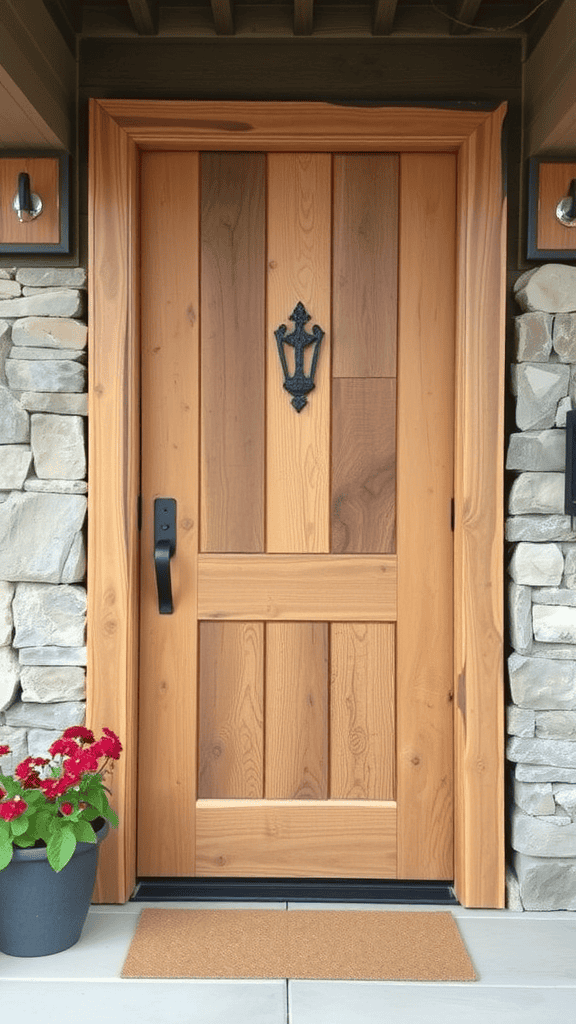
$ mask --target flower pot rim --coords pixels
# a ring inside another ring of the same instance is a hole
[[[47,860],[47,847],[32,847],[24,848],[14,845],[12,862],[15,861],[36,861]],[[91,850],[105,838],[110,828],[110,823],[105,819],[100,818],[94,820],[103,822],[95,833],[96,839],[96,844],[92,843],[79,841],[76,846],[75,855],[80,855],[85,852]]]

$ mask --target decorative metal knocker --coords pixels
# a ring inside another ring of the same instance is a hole
[[[287,326],[281,325],[274,331],[280,359],[284,375],[284,388],[293,396],[291,404],[299,413],[307,403],[307,395],[315,388],[314,379],[321,343],[325,332],[316,324],[312,329],[312,334],[306,332],[305,325],[311,318],[303,304],[299,302],[288,319],[295,323],[295,329],[291,334],[287,334]],[[294,348],[294,373],[290,376],[284,345],[289,345]],[[304,372],[304,351],[309,345],[314,345],[309,375]]]

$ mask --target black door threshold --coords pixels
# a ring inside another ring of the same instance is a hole
[[[340,902],[362,902],[387,904],[458,905],[451,883],[442,881],[395,881],[343,879],[339,880],[309,879],[183,878],[141,878],[131,899],[136,902],[217,901]]]

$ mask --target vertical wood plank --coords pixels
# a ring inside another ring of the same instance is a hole
[[[344,154],[334,156],[334,170],[333,373],[334,377],[393,377],[396,373],[397,328],[398,223],[398,177],[399,159],[397,154]]]
[[[505,891],[503,604],[504,417],[506,216],[506,200],[502,192],[501,161],[501,130],[506,108],[503,104],[462,147],[458,175],[460,208],[458,326],[455,528],[455,671],[456,833],[455,886],[459,901],[470,907],[504,907]]]
[[[198,153],[142,153],[141,190],[142,364],[142,483],[140,725],[139,754],[139,874],[194,875],[195,867],[196,728],[197,620],[196,570],[198,546],[198,191]],[[153,500],[157,496],[174,497],[177,503],[177,548],[171,563],[174,614],[159,615],[153,564]]]
[[[398,829],[399,878],[451,878],[453,869],[453,721],[453,591],[451,509],[453,482],[455,296],[455,266],[456,160],[451,154],[405,154],[401,155],[398,408],[398,623],[397,627]]]
[[[264,544],[265,312],[265,154],[205,153],[201,157],[201,511],[201,550],[208,552],[263,552]]]
[[[394,800],[396,754],[395,731],[395,627],[390,623],[333,623],[330,629],[331,684],[330,691],[330,795],[332,799],[377,800]]]
[[[199,765],[198,798],[263,798],[263,686],[264,664],[264,623],[201,622],[199,636]]]
[[[104,903],[125,902],[132,894],[136,879],[136,770],[138,695],[138,565],[139,539],[135,514],[139,484],[139,424],[138,295],[138,158],[136,146],[95,100],[91,104],[90,186],[89,349],[90,368],[89,415],[90,419],[88,537],[88,623],[87,722],[98,734],[104,725],[118,733],[125,751],[115,768],[111,801],[121,821],[101,849],[93,900]]]
[[[269,799],[326,799],[328,767],[328,625],[324,623],[266,623],[265,741],[265,796]]]
[[[331,549],[333,553],[394,553],[396,536],[396,380],[391,378],[359,379],[338,378],[333,381],[331,518],[332,534]]]
[[[277,553],[329,552],[330,369],[331,156],[327,154],[280,153],[268,155],[268,205],[267,402],[267,551]],[[316,323],[325,331],[316,372],[315,386],[304,409],[299,413],[291,406],[291,397],[283,387],[283,378],[274,332],[280,324],[286,324],[290,334],[294,326],[288,318],[298,302],[302,302],[310,315],[309,332]]]

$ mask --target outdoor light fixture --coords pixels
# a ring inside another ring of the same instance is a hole
[[[568,157],[559,159],[534,157],[529,160],[529,191],[527,253],[528,259],[549,260],[576,260],[576,159]]]
[[[33,152],[21,152],[7,151],[0,152],[0,254],[29,254],[70,253],[69,224],[69,157],[67,153],[40,150]]]

